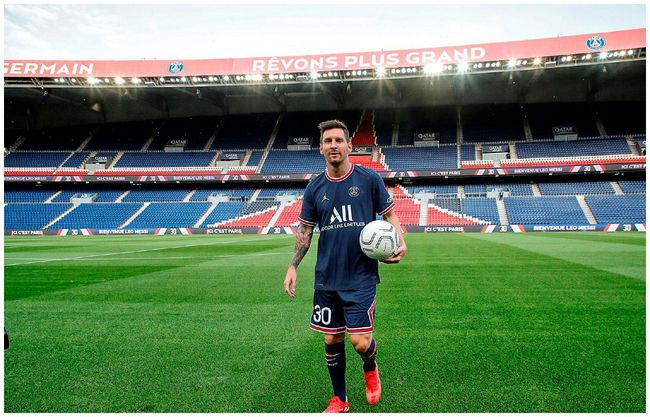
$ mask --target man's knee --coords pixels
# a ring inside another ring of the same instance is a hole
[[[340,333],[342,334],[326,334],[324,335],[325,339],[325,344],[330,345],[331,345],[343,342],[345,338],[345,333]]]
[[[360,353],[363,353],[367,351],[372,341],[372,334],[350,335],[350,341],[356,351]]]

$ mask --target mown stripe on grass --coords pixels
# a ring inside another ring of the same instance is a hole
[[[520,249],[579,264],[639,280],[645,281],[646,277],[645,270],[645,246],[632,245],[609,241],[609,235],[600,235],[600,239],[594,241],[581,239],[579,234],[564,234],[560,236],[554,236],[550,234],[534,233],[529,234],[467,234],[466,236],[476,239],[487,240],[495,243],[508,245]]]

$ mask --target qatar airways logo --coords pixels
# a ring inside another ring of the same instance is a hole
[[[90,75],[93,73],[94,63],[85,64],[79,63],[45,63],[23,62],[4,62],[4,72],[5,76],[18,75],[53,76],[74,75],[80,76],[85,75]]]
[[[380,53],[368,53],[353,55],[341,55],[306,57],[276,57],[257,59],[252,60],[251,72],[273,72],[306,71],[345,69],[372,68],[382,66],[386,67],[401,66],[418,66],[433,63],[449,63],[478,60],[486,56],[486,48],[478,47],[469,47],[465,48],[459,48],[423,51]]]

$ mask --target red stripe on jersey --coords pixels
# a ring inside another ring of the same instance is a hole
[[[332,333],[332,334],[345,332],[345,327],[337,328],[335,329],[318,326],[311,323],[310,324],[310,328],[317,331],[325,333]]]
[[[354,169],[355,165],[351,163],[351,167],[349,171],[344,175],[340,177],[337,178],[331,177],[328,173],[326,169],[325,173],[326,177],[329,181],[334,182],[340,182],[344,180],[349,177],[352,173]]]
[[[309,226],[314,226],[317,224],[314,222],[310,222],[299,217],[298,216],[298,221],[305,224]]]
[[[381,212],[377,213],[380,215],[383,215],[387,213],[388,212],[393,209],[395,204],[393,203],[391,203],[388,207]]]

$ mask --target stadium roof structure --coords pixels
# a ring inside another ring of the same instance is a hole
[[[524,102],[645,100],[646,30],[642,28],[629,30],[520,41],[404,50],[304,56],[162,61],[71,61],[5,60],[5,94],[7,115],[50,112],[52,117],[39,117],[41,126],[62,124],[61,111],[64,107],[76,114],[67,123],[89,123],[166,117],[289,110],[315,110],[374,107],[395,107],[500,102]]]

